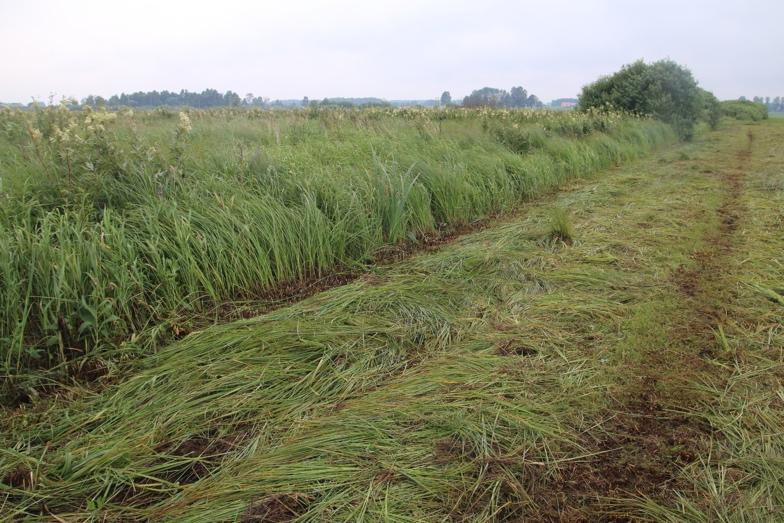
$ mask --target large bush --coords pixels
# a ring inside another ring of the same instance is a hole
[[[654,117],[672,125],[682,139],[690,139],[693,135],[694,125],[703,113],[704,99],[702,92],[690,71],[669,59],[647,64],[641,60],[625,66],[615,74],[601,78],[583,89],[578,106],[583,110],[592,108],[621,110]]]
[[[715,130],[718,126],[722,115],[721,104],[713,93],[700,88],[700,92],[702,104],[702,118],[709,124],[710,128]]]
[[[722,115],[739,120],[748,121],[758,121],[768,118],[768,109],[766,105],[746,100],[729,100],[720,102],[721,112]]]

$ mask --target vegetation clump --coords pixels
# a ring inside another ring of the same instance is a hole
[[[768,108],[763,104],[745,100],[730,100],[720,102],[721,115],[743,121],[760,121],[768,118]]]
[[[694,126],[703,114],[703,94],[692,74],[688,69],[670,60],[662,60],[648,64],[641,60],[625,66],[612,75],[601,78],[595,82],[584,87],[580,96],[579,105],[580,109],[610,109],[651,116],[671,124],[682,139],[692,139],[694,132]]]
[[[572,244],[575,235],[574,232],[574,227],[570,218],[566,210],[562,208],[554,208],[550,215],[550,226],[548,234],[548,238],[551,243],[560,243],[568,245]]]
[[[536,95],[532,94],[529,95],[526,89],[520,86],[515,86],[509,91],[502,89],[487,87],[472,91],[472,93],[464,97],[463,102],[463,107],[496,107],[519,108],[536,108],[543,107],[542,103]]]

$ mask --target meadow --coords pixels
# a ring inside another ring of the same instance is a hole
[[[784,195],[783,121],[723,121],[718,131],[701,130],[692,143],[677,143],[665,124],[619,115],[477,111],[190,112],[119,114],[67,114],[51,109],[43,115],[6,115],[4,197],[18,213],[3,212],[6,235],[12,242],[2,277],[27,278],[3,314],[25,311],[8,335],[23,338],[5,353],[15,390],[30,391],[2,409],[0,460],[0,515],[13,521],[317,522],[322,521],[418,522],[565,521],[776,522],[784,504],[781,378],[784,372],[784,290],[782,286]],[[288,301],[286,283],[353,270],[355,278]],[[74,313],[71,343],[52,322],[57,344],[38,343],[46,312]],[[119,317],[101,331],[84,311],[93,293],[105,309],[94,316]],[[44,122],[60,117],[77,122],[61,142],[57,138],[70,124],[47,130]],[[100,142],[88,142],[87,117],[103,126]],[[102,373],[69,373],[75,366],[98,361]],[[50,293],[59,289],[76,294],[61,303]],[[104,163],[88,155],[102,142]],[[317,237],[343,246],[320,250]],[[35,348],[48,356],[38,364],[28,353]],[[234,307],[248,317],[232,321]]]
[[[567,181],[627,162],[675,140],[671,127],[653,120],[614,113],[447,109],[312,109],[279,111],[247,109],[116,111],[48,107],[33,111],[3,110],[0,114],[0,366],[5,402],[29,402],[42,392],[148,354],[195,329],[264,309],[274,296],[284,297],[314,282],[360,272],[373,263],[472,229],[488,218],[513,211],[525,201],[559,187]]]

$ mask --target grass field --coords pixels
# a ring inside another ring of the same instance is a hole
[[[194,117],[177,176],[190,172],[165,200],[134,198],[95,221],[95,202],[143,191],[137,178],[98,188],[90,175],[72,181],[61,171],[57,183],[85,186],[31,202],[41,188],[22,181],[34,166],[33,151],[6,144],[7,200],[28,211],[35,228],[12,212],[3,212],[4,239],[71,259],[75,252],[112,253],[91,265],[115,272],[138,257],[149,263],[151,236],[191,278],[145,270],[144,290],[126,291],[151,301],[148,312],[131,312],[108,331],[84,329],[94,342],[82,344],[105,367],[91,380],[64,381],[2,414],[0,460],[0,513],[23,521],[777,521],[784,503],[784,266],[784,151],[784,121],[725,122],[717,132],[702,132],[691,144],[673,145],[671,132],[656,123],[619,118],[583,133],[534,118],[524,126],[500,114],[462,114],[443,120],[398,114],[327,113],[315,115],[285,113],[249,121],[219,114]],[[5,257],[5,320],[6,364],[18,385],[40,370],[20,353],[37,345],[47,310],[68,307],[29,283],[60,263],[32,264],[30,252]],[[258,288],[348,267],[358,278],[267,312]],[[248,181],[241,192],[227,189],[256,168],[215,169],[235,157],[243,135],[249,142],[267,135],[265,173],[287,172],[277,183]],[[324,243],[342,235],[351,247],[310,258],[288,242],[318,234],[307,229],[321,220]],[[176,134],[177,118],[143,114],[136,131],[143,141]],[[142,341],[131,351],[111,346],[181,323],[191,333],[173,343]],[[282,252],[298,252],[279,265],[266,242],[248,261],[252,238],[272,231],[280,234]],[[483,228],[406,257],[409,245],[451,235],[490,215]],[[111,289],[111,271],[61,287],[76,296],[86,288]],[[209,308],[233,300],[251,317],[230,323],[221,311],[209,327]],[[305,219],[311,197],[329,199],[338,211]],[[187,207],[191,230],[179,233],[163,218]],[[39,224],[66,229],[80,223],[70,243]],[[131,246],[123,254],[107,232],[111,224]],[[202,252],[191,239],[214,229]],[[113,293],[108,315],[128,302]],[[18,296],[9,281],[29,282]],[[265,212],[289,221],[260,221]],[[288,205],[265,211],[261,201]],[[363,210],[348,214],[352,200]],[[142,230],[143,219],[160,220]]]
[[[635,158],[673,140],[672,132],[662,123],[612,114],[560,114],[533,111],[409,110],[323,110],[285,111],[221,110],[181,113],[159,110],[143,113],[72,112],[51,108],[34,113],[4,111],[0,156],[2,175],[0,223],[0,279],[0,370],[6,377],[5,396],[25,400],[42,388],[83,372],[84,355],[92,359],[91,367],[148,352],[239,307],[263,304],[282,287],[302,287],[338,273],[353,273],[374,260],[466,230],[487,217],[512,210],[524,200],[553,189],[568,180]]]

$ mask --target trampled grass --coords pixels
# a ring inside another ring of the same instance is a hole
[[[707,368],[661,368],[662,399],[717,428],[701,454],[670,473],[684,476],[670,485],[679,493],[670,501],[596,489],[598,473],[616,470],[629,455],[597,444],[619,429],[613,424],[638,386],[636,374],[654,351],[678,354],[682,329],[697,312],[678,275],[695,265],[694,251],[709,248],[725,189],[717,172],[733,168],[734,150],[745,143],[746,128],[733,127],[591,180],[569,183],[556,195],[532,200],[518,215],[429,254],[370,270],[356,281],[255,318],[202,330],[129,364],[115,384],[108,377],[97,392],[78,388],[14,411],[0,433],[9,444],[0,454],[1,508],[4,514],[35,520],[319,521],[479,521],[575,519],[611,514],[672,521],[765,520],[781,505],[779,377],[782,345],[780,305],[758,290],[781,288],[781,155],[771,145],[783,131],[772,122],[754,128],[757,135],[770,131],[772,138],[755,140],[753,172],[742,193],[750,213],[741,220],[724,279],[710,280],[703,292],[714,300],[731,298],[745,320],[722,325],[725,341],[716,340],[708,347],[719,351],[706,358]],[[575,243],[550,242],[553,209],[568,209]],[[701,401],[688,405],[676,402],[682,390]],[[739,301],[715,289],[740,289]]]
[[[515,111],[423,110],[190,111],[182,115],[165,110],[138,113],[72,112],[50,108],[33,114],[3,110],[0,143],[2,178],[0,220],[0,369],[17,400],[35,395],[44,376],[59,381],[68,377],[70,362],[89,354],[93,359],[117,360],[117,354],[142,354],[193,328],[196,318],[228,301],[252,300],[281,282],[295,282],[371,262],[382,247],[449,232],[483,218],[516,208],[520,202],[579,177],[638,157],[673,139],[672,131],[658,122],[615,115]]]

